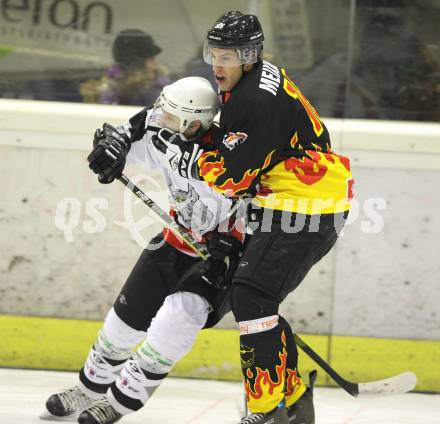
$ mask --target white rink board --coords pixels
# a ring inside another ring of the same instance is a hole
[[[178,379],[169,379],[164,382],[144,409],[122,419],[120,424],[237,424],[239,420],[239,410],[242,406],[242,388],[240,383]],[[348,395],[340,389],[318,388],[315,393],[316,424],[438,424],[440,420],[440,395],[409,394],[378,399],[357,399]],[[38,415],[43,409],[46,398],[58,390],[75,384],[76,374],[59,372],[0,369],[0,424],[42,424],[48,421],[39,420]]]

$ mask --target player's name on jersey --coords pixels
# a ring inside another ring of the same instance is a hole
[[[276,96],[279,85],[281,80],[280,75],[279,69],[275,66],[268,62],[264,61],[263,60],[263,64],[261,76],[259,84],[259,88],[263,89],[267,91]]]

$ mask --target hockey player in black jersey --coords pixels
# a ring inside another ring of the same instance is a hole
[[[174,161],[177,157],[194,158],[190,163],[186,162],[181,174],[192,180],[202,180],[227,197],[251,197],[249,217],[253,235],[246,247],[232,282],[232,310],[240,328],[241,364],[250,415],[242,419],[241,424],[314,424],[314,412],[311,387],[307,388],[297,369],[298,354],[289,323],[278,314],[279,305],[301,282],[312,266],[324,256],[333,246],[344,223],[350,207],[352,180],[349,159],[332,151],[328,131],[318,114],[283,68],[262,60],[263,32],[257,16],[231,11],[220,17],[208,32],[204,50],[204,58],[212,67],[222,98],[219,135],[215,139],[215,149],[194,154],[193,146],[160,135],[163,150],[172,149]]]
[[[80,424],[113,424],[123,416],[139,409],[146,403],[177,361],[189,351],[199,330],[214,326],[229,309],[229,272],[236,266],[244,235],[242,231],[229,230],[231,201],[201,181],[190,181],[162,164],[162,156],[154,146],[158,131],[164,126],[187,138],[186,144],[194,144],[193,138],[197,138],[199,146],[210,142],[210,128],[218,109],[218,96],[206,79],[188,76],[164,88],[155,107],[144,109],[123,126],[115,128],[106,124],[95,133],[93,152],[88,156],[89,166],[99,177],[101,183],[110,183],[119,176],[127,163],[139,163],[147,170],[162,169],[168,187],[172,214],[177,224],[185,231],[189,231],[201,243],[205,243],[211,256],[205,263],[177,236],[165,228],[142,253],[109,313],[80,373],[76,387],[51,395],[46,404],[46,410],[41,417],[52,421],[77,418]]]

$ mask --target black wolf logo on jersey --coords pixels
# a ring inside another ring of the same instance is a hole
[[[233,150],[236,147],[241,144],[246,140],[248,136],[246,133],[240,132],[227,132],[229,133],[225,134],[222,142],[229,150]]]

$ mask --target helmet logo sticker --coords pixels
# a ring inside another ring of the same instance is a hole
[[[262,37],[262,32],[258,32],[260,33],[254,35],[250,37],[250,40],[252,40]]]
[[[249,136],[245,133],[241,132],[228,132],[228,133],[224,135],[223,141],[222,141],[225,146],[231,151],[239,145],[243,143],[248,137]]]

